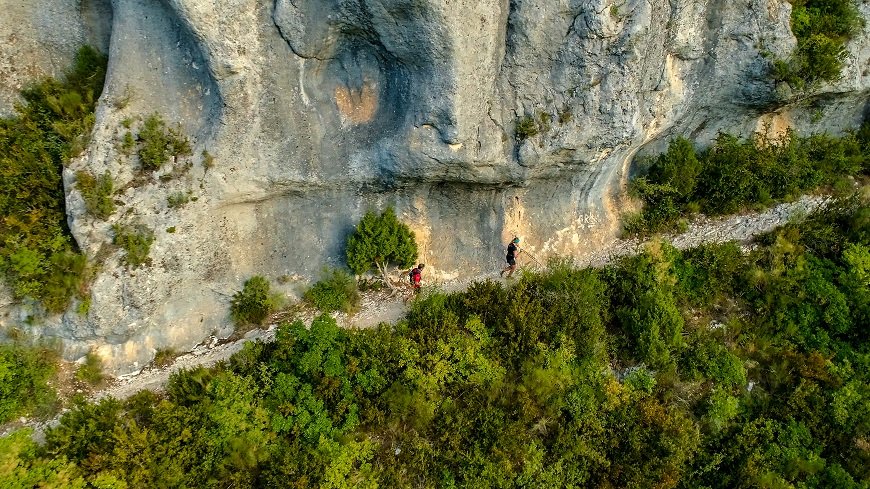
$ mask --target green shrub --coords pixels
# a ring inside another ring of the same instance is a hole
[[[155,366],[160,367],[164,367],[172,364],[179,355],[173,348],[162,348],[164,349],[159,349],[155,352],[155,356],[153,362]]]
[[[146,118],[139,133],[139,147],[138,154],[143,170],[149,171],[158,170],[174,156],[179,157],[191,154],[191,149],[189,141],[180,131],[180,129],[168,128],[160,115],[155,113]]]
[[[848,134],[837,138],[826,135],[799,137],[791,133],[777,141],[761,138],[742,140],[727,134],[720,134],[711,148],[699,154],[686,139],[678,138],[671,142],[667,152],[654,159],[647,175],[633,179],[629,185],[630,192],[644,202],[644,210],[638,215],[632,215],[624,225],[625,232],[632,234],[676,230],[682,217],[697,210],[711,216],[732,213],[751,206],[766,206],[783,199],[792,198],[821,185],[833,185],[844,177],[854,176],[866,172],[868,151],[859,136]]]
[[[107,378],[103,372],[103,365],[101,357],[94,352],[90,352],[85,356],[85,360],[76,371],[75,375],[78,380],[85,382],[94,387],[100,387]]]
[[[833,82],[840,79],[843,62],[846,56],[845,44],[859,29],[862,23],[860,13],[851,0],[792,0],[791,28],[797,39],[797,48],[788,60],[776,60],[773,65],[772,74],[775,80],[786,82],[795,90],[810,90],[815,88],[822,82]]]
[[[346,250],[347,262],[352,271],[359,275],[371,270],[378,270],[386,280],[386,268],[390,263],[405,268],[412,266],[416,260],[418,252],[414,234],[407,225],[399,221],[391,206],[378,215],[371,211],[366,213],[348,240]]]
[[[0,270],[16,298],[31,297],[42,302],[50,313],[64,311],[78,287],[85,260],[77,251],[66,224],[65,195],[61,175],[63,167],[71,156],[79,153],[87,143],[92,126],[96,102],[102,90],[105,76],[106,58],[91,48],[83,47],[77,54],[75,64],[62,83],[48,78],[21,92],[26,104],[17,107],[17,116],[0,119],[0,216],[4,216],[0,228]]]
[[[539,112],[538,118],[539,120],[539,128],[542,133],[546,133],[550,131],[552,127],[551,126],[552,117],[549,113],[541,111],[543,112]]]
[[[538,125],[533,117],[528,115],[519,119],[516,124],[515,130],[515,134],[518,140],[522,141],[535,136],[539,133]]]
[[[114,183],[111,175],[107,172],[97,178],[85,171],[79,171],[76,173],[77,181],[76,186],[81,193],[86,205],[86,210],[94,217],[104,220],[108,219],[115,210],[115,205],[112,197],[114,190]]]
[[[244,283],[243,289],[235,294],[231,301],[231,316],[238,327],[248,324],[261,325],[268,316],[278,308],[278,299],[271,293],[269,280],[261,276],[253,276]]]
[[[132,132],[126,131],[121,142],[120,147],[120,151],[123,155],[128,157],[132,155],[136,148],[136,142]]]
[[[340,269],[328,269],[323,271],[323,277],[304,294],[305,299],[323,312],[342,311],[349,314],[358,309],[360,299],[355,280],[350,274]]]
[[[121,247],[125,250],[126,254],[124,258],[126,264],[131,267],[136,268],[144,264],[150,263],[149,254],[151,245],[155,239],[154,234],[151,230],[141,224],[129,225],[124,225],[114,224],[112,228],[114,233],[113,244]]]
[[[59,355],[56,349],[46,345],[29,346],[16,343],[10,344],[0,344],[0,423],[4,423],[18,416],[31,415],[35,410],[39,414],[45,414],[56,402],[56,393],[47,383],[55,374]]]
[[[642,392],[651,395],[656,384],[656,379],[648,369],[644,366],[639,366],[641,367],[632,368],[627,374],[624,379],[625,385],[634,392]]]
[[[167,204],[170,209],[174,209],[179,208],[190,202],[191,198],[189,192],[179,192],[181,191],[170,194],[167,198]]]

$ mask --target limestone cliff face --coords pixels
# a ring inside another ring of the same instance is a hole
[[[93,285],[93,303],[86,318],[71,313],[36,329],[39,333],[63,338],[72,357],[95,346],[118,373],[147,362],[159,347],[190,348],[211,333],[228,333],[228,297],[250,276],[315,278],[323,265],[341,263],[345,238],[364,211],[391,205],[416,232],[430,278],[477,274],[498,269],[506,240],[520,234],[528,248],[542,255],[583,253],[613,238],[617,230],[621,192],[634,154],[661,148],[671,136],[682,133],[704,144],[721,129],[746,135],[763,127],[837,131],[858,124],[867,98],[867,31],[853,39],[843,80],[798,105],[783,102],[791,96],[767,77],[771,58],[787,56],[796,43],[789,29],[790,5],[783,0],[563,0],[112,0],[109,74],[91,147],[67,172],[69,223],[82,249],[106,263]],[[180,124],[195,143],[194,156],[206,148],[216,161],[208,171],[197,163],[180,178],[138,177],[138,162],[119,153],[123,119],[155,113]],[[112,173],[123,192],[117,199],[123,204],[108,223],[88,218],[73,183],[77,169]],[[151,266],[129,271],[120,262],[122,252],[109,248],[111,223],[143,223],[155,231]],[[540,134],[521,141],[515,137],[515,123],[526,114],[544,122]],[[187,191],[198,199],[179,209],[167,208],[167,195]],[[285,292],[299,292],[292,280]],[[50,3],[76,5],[72,0]]]

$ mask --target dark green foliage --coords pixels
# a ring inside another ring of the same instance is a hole
[[[268,280],[261,276],[253,276],[244,283],[243,289],[235,294],[232,299],[230,313],[237,326],[248,324],[260,325],[273,312],[277,309],[276,299],[271,292],[271,286]]]
[[[16,298],[30,297],[41,301],[49,312],[60,312],[66,309],[73,294],[77,291],[84,264],[84,257],[79,255],[66,226],[65,197],[61,175],[63,165],[86,146],[93,125],[95,105],[102,90],[105,74],[106,58],[91,48],[85,47],[78,52],[76,63],[63,82],[47,79],[23,91],[24,105],[17,107],[18,116],[0,119],[0,217],[0,271],[10,286]]]
[[[678,255],[677,251],[668,245],[653,244],[646,252],[623,260],[610,275],[611,296],[618,325],[627,335],[629,349],[637,359],[656,369],[674,368],[674,358],[683,346],[682,335],[684,320],[677,306],[677,302],[673,264]]]
[[[139,146],[138,153],[142,169],[146,171],[158,170],[173,157],[187,156],[191,154],[191,147],[188,139],[181,133],[180,129],[168,128],[160,115],[155,113],[146,118],[138,134]]]
[[[521,141],[536,136],[539,132],[538,124],[533,117],[527,115],[517,120],[515,131],[516,138]]]
[[[669,231],[676,229],[682,217],[690,213],[699,211],[711,216],[732,213],[747,207],[772,204],[783,199],[791,198],[822,185],[832,185],[844,177],[859,175],[866,170],[870,155],[864,142],[858,135],[848,134],[838,138],[825,135],[815,135],[802,138],[790,133],[778,142],[760,138],[753,140],[741,140],[728,134],[720,134],[713,146],[697,155],[690,142],[681,138],[672,141],[667,152],[655,158],[647,175],[631,181],[631,192],[645,202],[642,213],[628,220],[624,227],[629,234]]]
[[[816,88],[820,82],[833,82],[840,79],[842,66],[846,55],[845,44],[859,29],[862,24],[860,13],[852,0],[791,0],[792,5],[791,24],[792,30],[798,41],[796,50],[788,60],[775,60],[773,68],[774,80],[787,82],[794,90],[810,90]]]
[[[323,278],[312,286],[304,295],[305,299],[323,312],[342,311],[346,313],[351,313],[357,310],[360,300],[356,282],[352,276],[343,270],[339,269],[326,269],[323,274]]]
[[[155,239],[153,231],[142,225],[138,224],[128,226],[124,225],[114,224],[112,227],[114,235],[112,243],[124,249],[126,253],[124,259],[126,264],[134,269],[150,262],[149,254],[151,245]]]
[[[55,373],[59,356],[55,349],[45,345],[33,346],[14,343],[10,344],[0,344],[0,423],[4,423],[17,416],[26,416],[36,411],[39,414],[44,414],[52,407],[56,399],[54,391],[46,383]]]
[[[389,207],[379,215],[373,212],[367,212],[357,226],[354,232],[348,239],[346,250],[347,262],[352,271],[359,275],[374,269],[385,275],[387,265],[392,264],[405,268],[412,266],[416,261],[418,252],[414,234],[407,225],[399,221],[392,208]]]
[[[600,270],[576,269],[570,262],[554,260],[546,272],[525,274],[511,288],[492,281],[473,284],[465,293],[429,293],[413,304],[405,320],[371,329],[341,329],[327,314],[315,318],[308,329],[301,321],[279,326],[273,343],[250,342],[227,362],[172,374],[164,398],[145,391],[128,400],[78,405],[47,433],[45,449],[35,450],[16,438],[0,461],[12,466],[21,481],[44,469],[99,487],[384,487],[865,487],[870,479],[866,441],[870,433],[870,358],[865,331],[870,260],[866,202],[852,199],[764,237],[753,252],[744,255],[731,243],[681,252],[667,245],[653,245],[643,254]],[[261,284],[259,298],[268,297],[268,287]]]
[[[107,172],[97,178],[85,171],[78,171],[76,174],[77,181],[76,186],[81,193],[85,203],[87,211],[93,216],[99,219],[106,220],[115,211],[115,205],[112,199],[114,188],[114,183],[110,174]]]

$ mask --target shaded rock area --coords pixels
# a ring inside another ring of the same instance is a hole
[[[788,55],[796,44],[789,28],[790,5],[784,0],[729,2],[714,0],[451,0],[296,0],[207,2],[203,0],[114,0],[104,16],[84,15],[88,1],[31,2],[0,0],[13,13],[11,23],[37,26],[18,35],[27,41],[0,47],[0,61],[49,35],[61,40],[57,48],[32,53],[34,65],[54,67],[100,25],[111,25],[110,68],[90,149],[65,172],[70,227],[83,251],[103,265],[92,286],[92,303],[86,317],[72,312],[29,327],[34,334],[62,338],[71,358],[95,347],[114,373],[129,372],[147,363],[159,348],[190,349],[207,337],[229,335],[228,300],[254,273],[268,276],[292,299],[327,265],[341,265],[346,235],[366,211],[392,205],[416,233],[426,270],[443,280],[473,276],[498,267],[505,243],[516,234],[538,255],[592,253],[616,239],[619,215],[628,205],[621,197],[635,155],[661,150],[673,135],[683,134],[705,145],[721,130],[747,135],[759,130],[841,131],[860,122],[867,98],[868,27],[852,41],[843,80],[800,101],[769,79],[770,60]],[[155,172],[142,173],[137,156],[124,156],[119,148],[126,127],[156,112],[192,139],[193,153]],[[88,216],[73,183],[76,169],[111,173],[116,180],[118,209],[107,223]],[[145,225],[155,233],[150,265],[134,270],[123,265],[123,251],[111,246],[111,224]],[[70,32],[37,30],[40,16],[63,11]],[[538,134],[518,138],[516,126],[524,116],[534,119]],[[195,199],[180,207],[168,205],[168,197],[181,193]],[[15,93],[5,74],[1,89]],[[215,159],[206,169],[204,150]]]

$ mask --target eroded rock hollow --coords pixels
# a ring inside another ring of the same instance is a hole
[[[95,347],[115,372],[128,372],[148,362],[159,348],[188,349],[210,335],[229,332],[228,300],[245,279],[257,273],[285,283],[285,292],[299,292],[293,281],[315,279],[324,265],[342,263],[344,240],[365,211],[392,205],[415,232],[431,279],[484,274],[499,270],[505,242],[517,234],[539,256],[588,252],[614,238],[623,204],[620,196],[636,153],[660,149],[678,133],[705,144],[721,130],[746,135],[758,130],[840,131],[859,124],[867,97],[867,28],[852,40],[843,79],[797,104],[768,76],[772,58],[789,56],[796,42],[789,28],[790,4],[783,0],[572,0],[560,3],[549,0],[118,0],[83,12],[85,1],[33,1],[34,8],[64,4],[81,18],[74,42],[85,41],[99,14],[111,35],[109,72],[90,149],[66,171],[70,228],[83,251],[105,262],[92,287],[92,304],[85,318],[73,312],[31,328],[38,334],[62,338],[72,358]],[[119,151],[125,121],[155,113],[180,126],[193,142],[193,167],[175,177],[170,166],[144,179],[135,160]],[[74,184],[76,169],[112,174],[122,192],[109,223],[88,217]],[[122,265],[122,251],[111,249],[112,225],[136,222],[156,232],[149,266],[132,269]],[[538,134],[519,138],[516,123],[526,116],[535,120]],[[169,208],[167,197],[180,191],[196,198],[180,208]],[[33,55],[34,66],[69,55],[51,50]],[[211,169],[199,164],[203,149],[215,158]],[[12,90],[4,80],[3,109],[9,109]],[[6,12],[21,1],[0,0]],[[12,8],[12,22],[29,15]],[[12,47],[0,47],[5,64]]]

